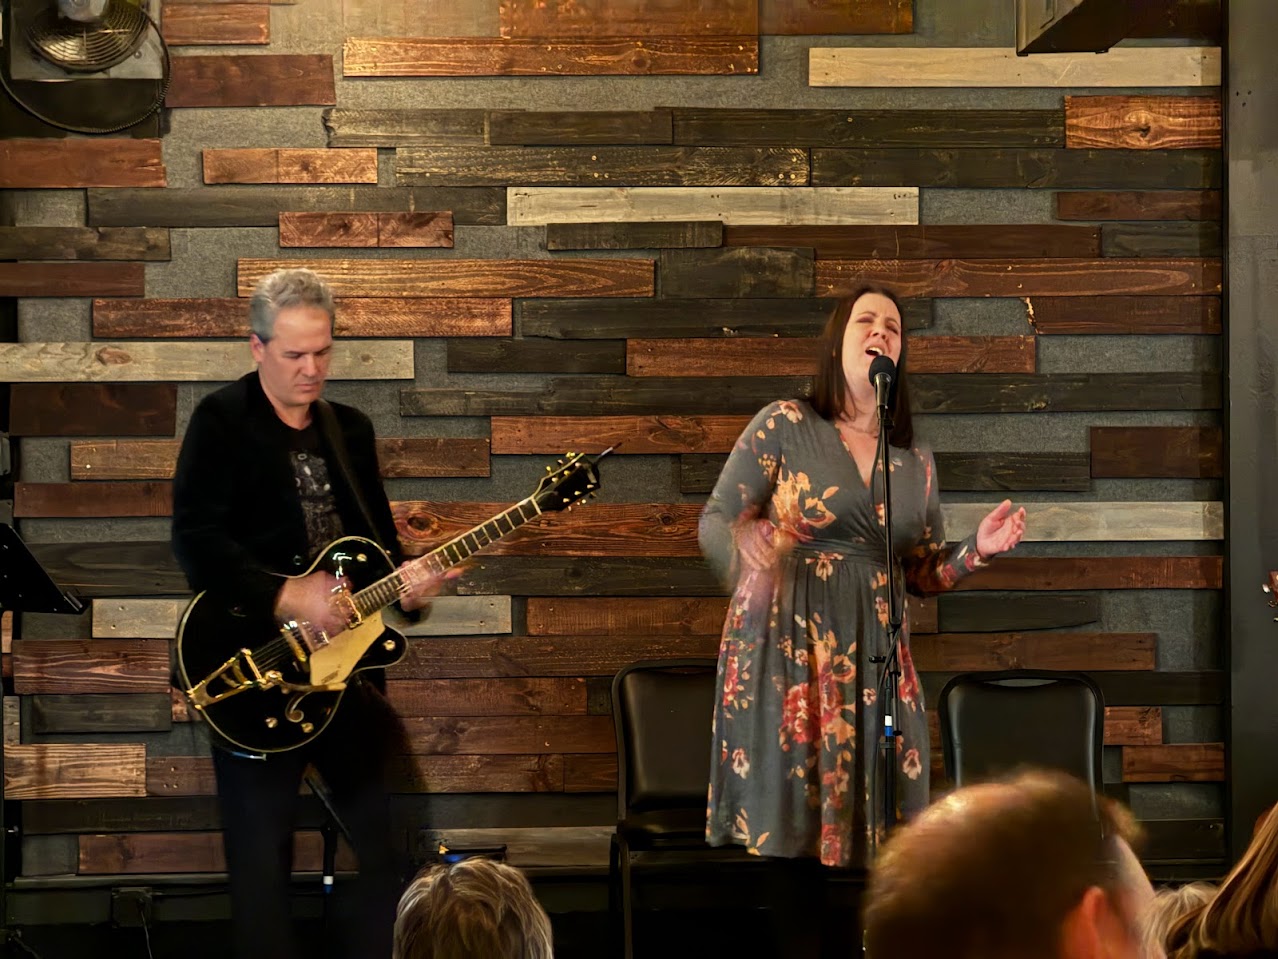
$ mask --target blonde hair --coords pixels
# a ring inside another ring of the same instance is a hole
[[[1154,899],[1141,917],[1141,926],[1146,955],[1154,956],[1162,954],[1169,946],[1169,934],[1173,926],[1183,917],[1206,906],[1216,894],[1216,885],[1205,882],[1194,882],[1175,888],[1163,888],[1158,890]]]
[[[1176,959],[1188,959],[1209,952],[1225,955],[1243,955],[1278,952],[1278,811],[1271,810],[1257,829],[1250,844],[1239,861],[1221,884],[1218,892],[1211,901],[1181,918],[1168,932],[1168,954]]]
[[[400,899],[394,930],[393,959],[554,959],[550,920],[536,899],[525,875],[510,865],[476,857],[449,866],[437,865],[418,874]]]

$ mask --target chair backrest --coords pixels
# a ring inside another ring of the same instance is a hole
[[[1023,767],[1040,767],[1061,770],[1081,779],[1095,791],[1101,789],[1104,712],[1103,696],[1097,684],[1083,673],[1057,671],[1012,670],[996,672],[958,674],[943,687],[938,704],[945,769],[957,787],[990,779]]]
[[[709,775],[710,737],[716,677],[716,661],[712,659],[641,661],[625,667],[613,678],[612,701],[618,756],[618,792],[619,818],[624,819],[628,813],[673,808],[705,808]]]

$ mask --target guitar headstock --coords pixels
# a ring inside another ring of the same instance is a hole
[[[548,475],[542,479],[531,498],[541,512],[563,511],[571,509],[574,505],[596,494],[600,486],[597,464],[612,448],[596,456],[570,452],[554,466],[547,466]]]

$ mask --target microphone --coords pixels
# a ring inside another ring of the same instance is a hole
[[[889,409],[894,389],[896,373],[896,365],[890,357],[883,355],[878,355],[872,362],[869,369],[869,379],[875,389],[877,406],[881,409]]]

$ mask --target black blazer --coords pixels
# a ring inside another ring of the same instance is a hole
[[[233,598],[250,615],[271,617],[283,575],[303,574],[311,563],[302,510],[289,457],[289,428],[279,419],[261,387],[256,371],[202,399],[193,413],[179,454],[173,489],[172,548],[194,591],[207,590]],[[345,440],[348,461],[375,527],[371,529],[319,428],[344,534],[367,536],[380,544],[398,565],[401,557],[395,525],[380,476],[373,427],[367,416],[352,407],[331,403],[335,418]]]

